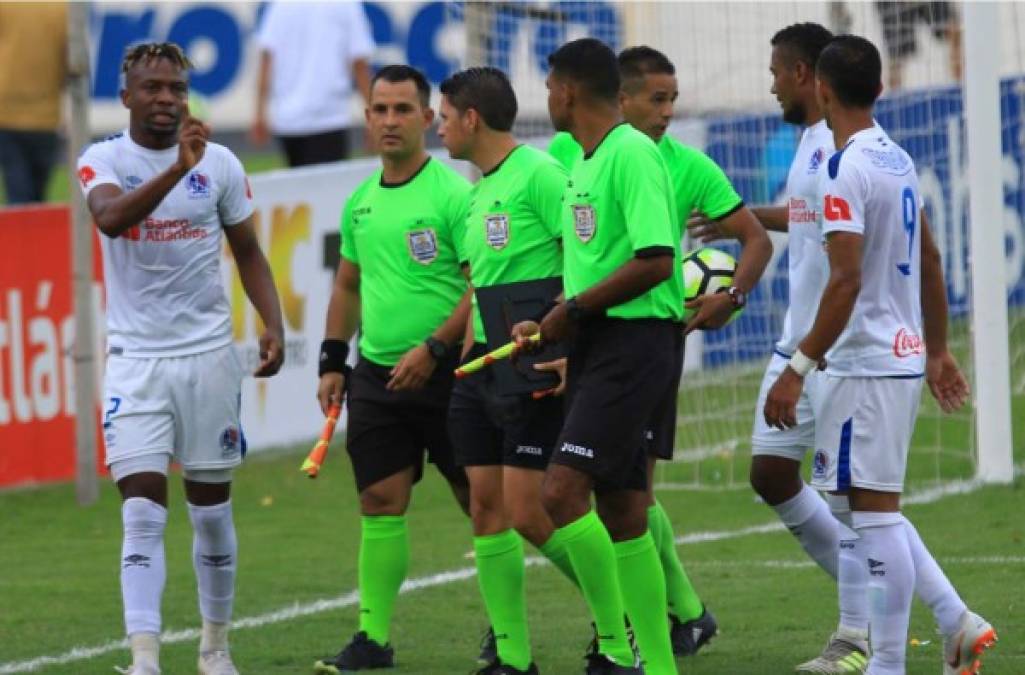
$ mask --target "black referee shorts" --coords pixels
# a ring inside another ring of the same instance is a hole
[[[563,423],[563,399],[549,396],[535,400],[529,395],[505,395],[498,393],[493,369],[485,369],[456,381],[453,388],[448,417],[448,425],[457,464],[464,466],[512,466],[542,471],[546,468]],[[466,359],[471,360],[486,353],[486,346],[476,342]]]
[[[420,390],[392,392],[385,389],[391,367],[374,363],[361,356],[351,375],[347,399],[348,409],[347,450],[352,461],[357,490],[361,492],[370,486],[411,466],[415,469],[414,483],[422,478],[424,454],[450,482],[467,485],[465,471],[456,465],[446,426],[446,416],[453,380],[453,370],[456,364],[455,358],[440,361],[426,384]]]
[[[678,325],[670,320],[650,319],[629,320],[608,318],[583,321],[569,350],[568,363],[566,420],[550,462],[572,467],[593,477],[597,493],[615,490],[647,490],[645,432],[652,427],[661,403],[675,391],[674,365],[677,361]]]
[[[683,367],[685,339],[683,335],[683,324],[676,324],[677,347],[674,353],[675,357],[672,372],[674,376],[672,386],[658,404],[651,420],[651,426],[645,431],[646,451],[648,456],[664,460],[672,460],[674,452],[678,410],[678,396]]]

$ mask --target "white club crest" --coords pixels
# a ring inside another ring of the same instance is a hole
[[[411,255],[416,262],[426,265],[434,261],[438,255],[438,243],[435,231],[431,228],[410,231],[407,236],[409,250]]]

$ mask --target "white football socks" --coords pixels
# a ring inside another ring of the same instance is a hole
[[[925,545],[913,524],[904,517],[903,522],[915,569],[916,579],[915,591],[919,598],[932,609],[935,618],[942,634],[949,637],[959,630],[961,619],[967,607]]]
[[[837,578],[837,550],[839,538],[838,522],[830,512],[829,506],[819,493],[804,483],[800,492],[789,500],[773,507],[782,521],[798,541],[810,557],[832,577]]]
[[[905,656],[912,598],[915,586],[915,567],[903,516],[898,512],[876,512],[854,511],[852,515],[855,528],[865,548],[867,556],[869,579],[869,603],[872,656],[866,674],[871,675],[905,675]]]
[[[161,598],[166,579],[166,571],[163,536],[167,520],[167,509],[148,499],[135,497],[125,500],[122,505],[123,539],[120,573],[126,631],[129,636],[139,633],[159,634],[161,630]]]
[[[856,532],[843,523],[838,523],[838,590],[840,619],[838,631],[839,635],[862,641],[868,640],[869,622],[868,592],[869,574],[866,545]]]
[[[193,552],[194,567],[197,579],[200,610],[203,620],[203,628],[200,647],[200,653],[227,649],[227,625],[230,621],[232,612],[236,571],[237,542],[230,501],[210,506],[188,505],[189,515],[194,529]]]

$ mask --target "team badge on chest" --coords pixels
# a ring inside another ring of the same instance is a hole
[[[590,205],[573,205],[574,228],[577,236],[582,242],[586,243],[593,239],[596,229],[596,220],[594,208]]]
[[[438,255],[438,243],[435,231],[430,228],[410,231],[407,236],[409,250],[411,255],[416,262],[426,265],[434,261]]]
[[[485,217],[486,240],[489,246],[499,251],[508,244],[510,235],[510,226],[508,214],[490,214]]]

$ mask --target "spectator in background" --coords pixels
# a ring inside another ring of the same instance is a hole
[[[271,2],[267,8],[257,37],[260,53],[256,117],[250,137],[257,144],[265,143],[271,133],[280,141],[289,163],[292,167],[346,159],[351,154],[350,127],[350,97],[355,86],[365,101],[369,100],[370,72],[369,59],[375,47],[366,16],[359,2],[310,3],[290,2]]]
[[[61,95],[66,80],[67,8],[65,3],[22,3],[0,2],[0,169],[3,173],[8,204],[43,202],[46,187],[57,152],[58,138],[57,130],[61,120]]]
[[[906,58],[915,54],[917,50],[916,30],[919,24],[925,24],[930,27],[935,38],[947,41],[950,49],[949,56],[950,73],[954,80],[960,81],[962,72],[961,34],[958,11],[952,2],[889,2],[877,1],[875,3],[883,29],[884,41],[889,58],[888,71],[888,84],[891,89],[899,89],[903,82],[903,65]]]

